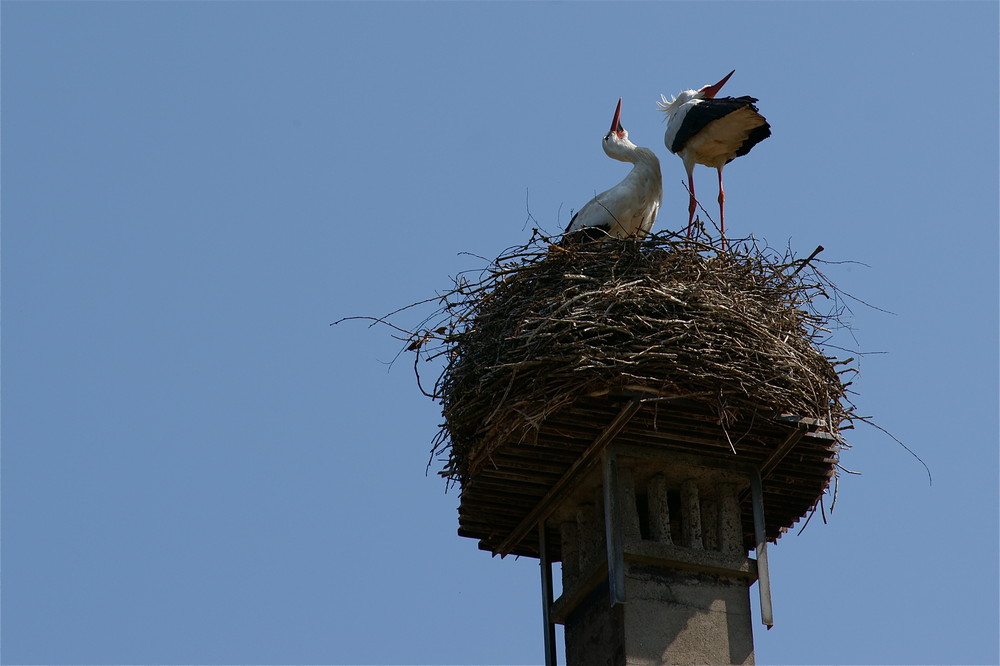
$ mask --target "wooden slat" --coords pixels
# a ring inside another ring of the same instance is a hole
[[[641,405],[638,401],[632,400],[625,405],[613,421],[606,427],[581,456],[559,480],[510,535],[498,546],[497,553],[503,555],[509,554],[511,549],[538,520],[544,517],[554,506],[554,501],[568,491],[578,476],[592,465],[603,449],[625,426]]]
[[[738,424],[728,431],[737,449],[736,457],[711,412],[701,405],[662,402],[649,404],[608,396],[597,399],[583,399],[553,415],[543,423],[535,440],[499,447],[462,491],[459,512],[461,535],[480,539],[480,547],[501,554],[526,554],[536,556],[538,545],[534,534],[539,517],[553,510],[577,476],[593,464],[594,445],[614,426],[616,441],[631,448],[701,456],[753,466],[765,470],[762,492],[768,511],[764,534],[773,541],[785,530],[796,524],[813,506],[832,478],[840,447],[832,435],[808,430],[816,424],[758,417],[751,428],[748,423]],[[749,502],[745,502],[743,521],[744,537],[752,546],[754,527]],[[554,560],[559,557],[559,541],[556,533],[548,544]],[[631,413],[622,421],[623,406]]]

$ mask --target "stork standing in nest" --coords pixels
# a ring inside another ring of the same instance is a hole
[[[717,94],[736,70],[733,70],[716,84],[705,86],[698,90],[685,90],[669,101],[662,95],[658,106],[666,115],[667,125],[664,142],[669,151],[682,157],[688,180],[689,198],[689,217],[687,233],[691,237],[696,204],[693,176],[695,163],[715,168],[718,172],[719,188],[720,232],[725,243],[724,193],[722,172],[725,165],[737,157],[747,154],[755,145],[771,135],[770,126],[754,104],[758,99],[749,96],[716,98]]]
[[[641,238],[650,232],[662,201],[662,179],[659,160],[650,149],[637,146],[629,140],[627,131],[622,126],[620,120],[622,100],[619,99],[609,133],[604,138],[602,144],[605,152],[610,158],[635,164],[632,169],[622,182],[610,189],[597,195],[580,209],[571,219],[565,233],[592,238],[611,236],[617,238]]]

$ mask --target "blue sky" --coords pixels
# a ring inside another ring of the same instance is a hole
[[[998,293],[998,5],[994,2],[416,3],[302,2],[19,2],[2,2],[2,662],[7,663],[221,663],[528,664],[542,660],[537,561],[493,558],[457,535],[457,495],[424,469],[441,410],[420,394],[388,331],[329,323],[347,315],[378,315],[449,288],[450,276],[483,263],[465,252],[491,257],[531,236],[528,212],[548,233],[562,230],[573,211],[628,171],[599,148],[619,96],[632,140],[660,154],[666,191],[656,229],[679,229],[687,222],[681,160],[666,153],[656,99],[736,73],[723,92],[757,97],[774,135],[726,169],[727,229],[805,254],[825,245],[825,270],[840,287],[883,310],[854,306],[852,344],[865,353],[856,387],[858,407],[916,451],[934,473],[931,487],[920,464],[877,429],[854,430],[842,463],[863,474],[844,478],[831,522],[786,535],[770,552],[776,628],[756,633],[757,663],[998,663]],[[701,167],[694,176],[711,203],[715,174]]]

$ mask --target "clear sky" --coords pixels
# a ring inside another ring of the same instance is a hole
[[[664,148],[658,95],[703,86],[737,69],[723,92],[757,97],[774,135],[726,169],[727,228],[803,254],[823,246],[824,270],[839,286],[881,310],[857,305],[845,345],[864,351],[855,402],[926,461],[934,479],[892,439],[868,427],[851,432],[843,464],[863,474],[843,477],[835,514],[783,538],[770,551],[776,628],[756,633],[757,663],[998,663],[998,4],[994,2],[713,2],[695,3],[27,2],[2,2],[2,660],[6,663],[531,664],[543,659],[537,561],[495,558],[457,535],[457,494],[424,469],[441,410],[417,391],[408,358],[388,367],[401,346],[384,330],[329,323],[347,315],[378,315],[449,288],[451,276],[491,257],[531,236],[528,211],[547,232],[561,231],[573,211],[628,172],[599,148],[619,96],[630,138],[660,154],[666,191],[656,229],[679,229],[687,222],[682,164]],[[700,167],[695,180],[713,201],[714,173]]]

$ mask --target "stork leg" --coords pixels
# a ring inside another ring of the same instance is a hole
[[[723,185],[722,167],[718,167],[717,170],[718,173],[719,187],[718,201],[720,210],[720,226],[721,242],[723,249],[727,249],[727,244],[725,236],[725,224],[724,209],[725,195]]]
[[[694,164],[693,162],[689,164],[685,160],[685,167],[688,181],[689,197],[689,205],[688,209],[689,213],[689,218],[687,230],[687,236],[689,239],[692,235],[693,229],[693,223],[696,207],[696,203],[693,179],[693,170]]]

